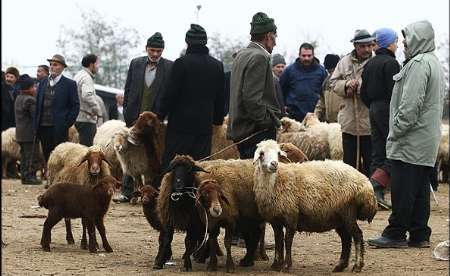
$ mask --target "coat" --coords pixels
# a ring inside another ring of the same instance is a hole
[[[74,79],[77,84],[77,89],[80,102],[80,111],[76,120],[78,122],[84,122],[96,124],[99,116],[101,116],[101,111],[100,106],[96,98],[96,91],[94,85],[94,81],[92,73],[88,69],[84,68],[75,75]]]
[[[19,92],[16,98],[15,105],[16,130],[16,142],[33,142],[35,131],[34,133],[34,128],[33,123],[35,114],[36,106],[36,99],[33,95],[24,93],[25,92]]]
[[[15,122],[14,103],[15,99],[11,94],[9,91],[11,87],[5,83],[2,83],[2,88],[0,92],[1,94],[1,98],[2,126],[1,124],[2,131],[12,127],[15,127]]]
[[[68,129],[74,124],[79,113],[80,107],[76,82],[62,75],[61,78],[55,86],[55,92],[52,104],[52,109],[53,125],[55,141],[59,142],[68,140]],[[38,89],[36,110],[35,123],[35,129],[39,130],[40,122],[43,111],[44,95],[49,81],[48,78],[41,81]]]
[[[322,85],[321,92],[319,100],[316,105],[314,112],[320,121],[325,121],[329,123],[333,123],[337,122],[338,113],[343,107],[343,98],[339,96],[330,89],[330,81],[331,75],[329,74],[324,81]]]
[[[361,76],[365,65],[370,59],[358,60],[355,50],[342,58],[338,63],[330,79],[330,87],[334,93],[343,98],[343,106],[338,115],[338,122],[341,126],[341,132],[356,136],[357,135],[364,136],[371,135],[368,109],[363,103],[359,94],[361,86],[362,80]],[[345,83],[351,79],[357,79],[360,84],[357,91],[356,98],[357,103],[356,118],[355,117],[355,107],[353,101],[353,97],[347,97],[345,89]],[[359,132],[358,134],[356,125],[358,121]]]
[[[389,133],[386,148],[388,158],[422,166],[434,167],[436,160],[441,134],[440,128],[444,101],[445,87],[443,68],[435,54],[434,33],[431,24],[426,20],[408,25],[404,30],[408,47],[406,55],[411,58],[397,75],[393,76],[395,83],[390,104]]]
[[[127,126],[131,126],[136,119],[138,118],[140,111],[144,88],[144,84],[145,70],[148,63],[148,56],[144,56],[133,59],[130,64],[125,85],[124,92],[123,115]],[[152,91],[153,103],[150,111],[157,113],[159,110],[160,97],[165,93],[169,77],[173,62],[164,58],[161,58],[158,63],[156,69],[156,75],[151,87]]]
[[[228,139],[235,141],[241,140],[259,131],[266,129],[273,129],[277,128],[281,125],[279,119],[281,115],[278,100],[277,102],[271,63],[271,55],[261,46],[255,42],[251,42],[247,47],[239,51],[233,62],[231,77],[230,102],[230,107],[227,134]]]
[[[168,120],[167,131],[173,133],[179,133],[195,135],[212,135],[212,125],[222,125],[224,117],[225,96],[224,87],[224,71],[222,62],[210,56],[207,46],[189,46],[185,56],[179,58],[174,62],[167,91],[161,97],[160,108],[157,114],[161,121],[168,115]]]

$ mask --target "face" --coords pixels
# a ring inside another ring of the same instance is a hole
[[[272,69],[273,73],[278,77],[280,77],[286,65],[284,64],[278,64],[272,67]]]
[[[394,53],[397,51],[398,47],[398,38],[397,38],[394,43],[390,44],[388,47],[389,50]]]
[[[281,156],[287,157],[287,154],[281,150],[278,144],[274,141],[267,140],[262,142],[257,145],[257,149],[254,155],[254,163],[259,162],[258,164],[263,171],[267,173],[275,173],[277,170],[280,157]]]
[[[90,64],[89,68],[92,73],[95,74],[98,72],[99,64],[99,58],[97,58],[96,62],[92,64]]]
[[[158,48],[146,47],[146,51],[150,60],[153,62],[157,62],[157,60],[161,57],[163,50],[163,48]]]
[[[60,63],[56,62],[50,62],[50,74],[53,76],[57,76],[61,74],[64,70],[64,66]]]
[[[117,95],[116,97],[116,101],[118,105],[122,106],[123,105],[124,97],[123,95]]]
[[[48,77],[48,73],[41,67],[38,67],[36,75],[36,77],[39,81],[40,80],[44,79]]]
[[[277,35],[275,32],[270,32],[268,33],[267,33],[263,42],[263,44],[266,49],[269,53],[272,53],[274,46],[275,48]]]
[[[10,73],[7,73],[5,76],[5,80],[7,84],[11,86],[15,84],[17,81],[17,79],[15,75]]]
[[[299,53],[299,57],[301,64],[305,65],[303,66],[308,66],[312,65],[313,61],[314,61],[314,57],[313,50],[311,49],[307,49],[301,48]]]
[[[373,43],[372,42],[368,42],[366,43],[354,43],[354,45],[356,52],[358,58],[365,59],[369,58],[372,54],[373,47]]]

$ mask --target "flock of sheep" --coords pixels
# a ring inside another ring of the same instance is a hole
[[[83,231],[81,247],[95,253],[98,247],[94,229],[99,231],[105,251],[113,251],[107,240],[103,220],[115,191],[120,185],[119,181],[125,173],[132,176],[136,184],[133,202],[141,198],[144,214],[151,226],[160,232],[158,253],[153,267],[160,270],[172,256],[171,243],[174,230],[186,231],[184,262],[184,270],[192,270],[191,255],[200,263],[209,257],[208,270],[217,271],[217,256],[223,254],[217,241],[221,226],[225,228],[226,272],[233,272],[235,267],[231,252],[231,237],[237,228],[245,241],[247,253],[239,262],[239,266],[252,266],[256,257],[267,258],[264,248],[264,234],[266,221],[272,226],[275,238],[275,255],[271,269],[288,272],[292,265],[292,243],[295,232],[322,232],[335,229],[341,239],[342,245],[340,258],[333,271],[343,271],[349,264],[352,240],[355,245],[355,264],[351,271],[360,272],[364,264],[364,249],[363,234],[356,221],[361,220],[371,222],[377,210],[377,204],[372,187],[367,177],[341,161],[343,153],[340,125],[320,122],[313,114],[308,114],[302,123],[284,117],[277,141],[270,140],[259,143],[253,160],[240,160],[237,149],[226,138],[226,125],[213,128],[212,153],[229,148],[207,161],[195,161],[188,156],[176,156],[166,171],[161,172],[161,156],[164,149],[165,127],[152,112],[143,112],[130,129],[123,122],[115,120],[105,122],[97,131],[92,148],[78,144],[75,131],[70,136],[70,141],[57,146],[50,156],[47,166],[47,190],[38,199],[39,205],[50,210],[42,233],[41,246],[46,251],[50,251],[51,229],[61,219],[65,218],[67,243],[74,243],[70,222],[70,218],[82,218]],[[20,159],[18,145],[14,139],[14,128],[2,132],[2,156],[3,174],[7,162],[15,162]],[[443,131],[438,162],[446,177],[448,166],[448,125]],[[150,185],[160,173],[164,174],[159,191]]]

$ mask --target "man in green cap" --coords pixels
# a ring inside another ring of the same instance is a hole
[[[123,114],[127,127],[130,127],[142,111],[150,111],[157,113],[159,109],[160,96],[165,93],[165,89],[172,66],[173,62],[162,57],[165,44],[161,33],[156,32],[147,40],[146,49],[147,55],[133,59],[130,64],[124,90],[123,109]],[[122,195],[112,200],[116,202],[129,202],[134,187],[132,178],[126,174],[123,180]]]

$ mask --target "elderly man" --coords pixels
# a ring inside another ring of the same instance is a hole
[[[430,247],[430,241],[431,229],[428,225],[430,213],[430,189],[429,180],[430,170],[434,167],[437,155],[441,134],[440,128],[444,101],[445,87],[443,68],[435,54],[434,31],[429,21],[419,21],[409,25],[402,31],[406,59],[404,66],[398,74],[394,75],[394,84],[390,106],[389,129],[386,148],[387,157],[392,160],[391,177],[391,191],[392,211],[387,226],[380,237],[368,240],[369,245],[385,248],[399,248],[410,247],[423,248]],[[406,232],[409,232],[409,241],[406,240]]]
[[[370,127],[368,109],[362,102],[360,97],[361,77],[364,67],[372,56],[373,42],[375,38],[371,36],[366,29],[356,31],[354,37],[351,41],[354,46],[354,50],[350,53],[346,55],[338,62],[337,66],[330,79],[330,87],[335,93],[343,98],[344,104],[338,115],[338,122],[341,124],[343,148],[343,161],[348,164],[360,170],[361,159],[361,155],[363,160],[363,172],[366,176],[370,177],[371,149]]]
[[[36,75],[36,79],[40,82],[41,81],[44,79],[48,78],[49,74],[49,66],[45,65],[39,65],[37,69]]]

